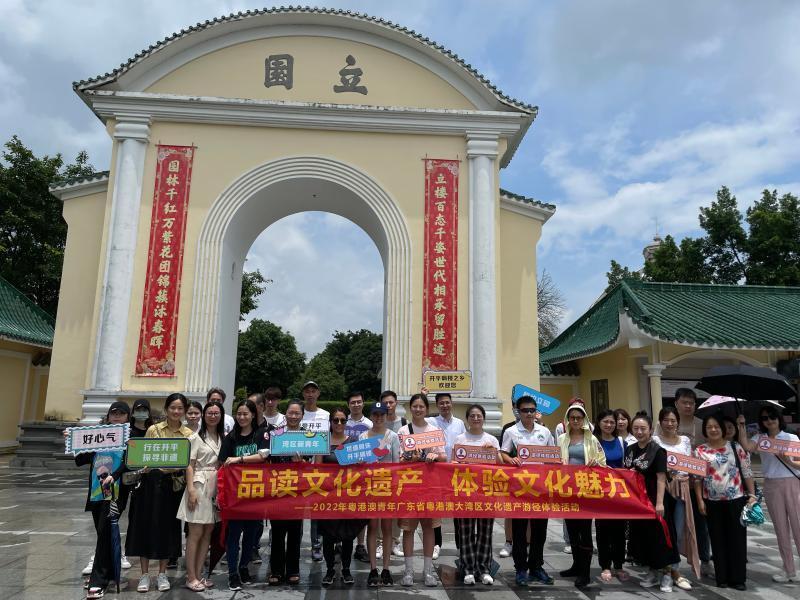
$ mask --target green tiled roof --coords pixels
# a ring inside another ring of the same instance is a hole
[[[638,335],[672,343],[703,348],[800,350],[800,287],[749,286],[659,283],[626,280],[601,297],[594,305],[551,343],[540,352],[541,362],[552,364],[596,354],[615,344],[620,336],[620,314],[626,315]]]
[[[52,348],[55,322],[53,318],[3,278],[0,276],[0,337],[6,338],[16,341],[35,344]]]
[[[500,193],[501,195],[525,204],[535,205],[547,210],[555,211],[557,207],[553,204],[547,203],[528,197],[500,188]]]

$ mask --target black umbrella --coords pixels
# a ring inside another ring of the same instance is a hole
[[[744,415],[747,423],[757,423],[761,410],[765,406],[770,406],[779,411],[783,411],[784,407],[775,401],[771,400],[764,400],[748,401],[727,397],[715,396],[709,398],[697,407],[695,414],[698,418],[704,418],[709,415],[721,414],[735,419],[740,414]]]
[[[707,392],[713,395],[728,396],[750,400],[787,400],[795,395],[795,390],[784,377],[769,368],[746,365],[712,367],[696,385],[696,388]]]

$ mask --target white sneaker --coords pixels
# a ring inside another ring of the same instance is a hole
[[[171,586],[166,574],[167,573],[159,573],[157,577],[157,587],[158,591],[162,592],[169,591]]]
[[[665,593],[673,592],[673,582],[671,574],[667,573],[661,577],[660,590]]]
[[[126,555],[122,554],[121,559],[121,568],[124,569],[129,569],[131,568],[131,564],[128,559]]]
[[[397,557],[403,557],[404,553],[401,545],[398,541],[398,543],[395,543],[392,550],[392,554]]]
[[[773,574],[772,577],[773,582],[785,584],[790,582],[791,578],[783,574]]]
[[[571,554],[572,552],[571,546],[569,545],[565,545],[563,549],[563,553],[567,554]]]
[[[82,575],[90,575],[93,569],[94,555],[92,555],[89,561],[82,571]]]
[[[466,574],[462,582],[466,585],[475,585],[476,582],[473,574]]]
[[[650,588],[655,586],[659,584],[659,577],[655,571],[650,570],[645,578],[640,582],[640,586],[644,588]]]
[[[403,576],[401,580],[401,585],[404,586],[408,587],[412,586],[414,582],[413,573],[414,572],[405,571]]]
[[[145,593],[149,592],[150,586],[150,578],[149,574],[143,574],[140,579],[137,587],[137,591],[140,592]]]
[[[508,542],[505,542],[504,546],[500,549],[499,554],[499,556],[505,558],[511,556],[512,552],[512,543]]]
[[[424,582],[425,586],[434,587],[438,585],[438,580],[433,572],[434,571],[427,571],[424,575]],[[473,580],[474,582],[474,577]]]
[[[796,575],[795,576],[791,576],[789,577],[789,581],[792,583],[800,583],[800,576]]]
[[[439,558],[440,552],[441,549],[439,545],[434,545],[432,555],[432,560],[436,560]]]
[[[481,580],[484,585],[493,585],[494,581],[494,580],[490,574],[486,573],[482,576]]]
[[[383,555],[383,547],[382,543],[378,543],[377,547],[376,548],[376,559],[378,560],[382,559]]]

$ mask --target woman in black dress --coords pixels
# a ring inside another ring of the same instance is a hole
[[[662,592],[672,592],[671,565],[679,562],[680,558],[677,547],[677,537],[673,520],[674,500],[666,491],[667,481],[667,470],[666,451],[652,439],[652,419],[644,412],[638,412],[631,423],[633,435],[638,442],[627,446],[623,467],[635,470],[643,475],[647,494],[655,509],[657,519],[649,520],[634,520],[630,521],[631,533],[631,543],[635,559],[649,568],[649,575],[639,584],[643,587],[648,588],[659,585]]]

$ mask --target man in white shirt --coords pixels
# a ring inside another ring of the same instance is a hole
[[[548,519],[536,519],[522,518],[512,520],[512,553],[516,575],[516,584],[526,587],[530,581],[552,586],[553,578],[543,569],[543,553],[547,530]],[[516,402],[521,420],[504,431],[501,447],[501,455],[505,463],[520,465],[521,461],[517,456],[517,445],[556,446],[552,433],[546,427],[535,422],[537,407],[536,401],[530,396],[522,396]],[[530,545],[527,541],[527,531],[529,524],[531,530]]]
[[[311,380],[303,385],[302,392],[304,403],[304,413],[301,423],[301,428],[311,431],[330,431],[330,414],[328,411],[318,407],[317,402],[320,396],[320,389],[317,383]],[[312,560],[317,562],[322,561],[323,557],[322,546],[320,536],[318,532],[318,522],[312,519],[310,522],[310,534],[312,546]]]
[[[213,400],[224,404],[226,397],[225,391],[218,387],[212,387],[207,391],[206,402]],[[235,422],[234,418],[229,414],[230,410],[226,409],[223,426],[225,435],[226,435],[233,430]]]
[[[264,396],[264,408],[263,419],[266,424],[272,425],[276,428],[280,428],[285,427],[286,423],[285,416],[278,411],[278,405],[282,398],[282,393],[279,387],[271,386],[266,389]]]
[[[351,392],[348,396],[348,406],[350,413],[345,428],[346,435],[356,438],[372,428],[372,421],[363,414],[364,400],[362,392]]]
[[[437,393],[435,397],[436,404],[439,414],[435,417],[429,417],[427,420],[430,424],[439,428],[444,432],[446,442],[445,445],[446,460],[449,462],[452,458],[452,451],[456,438],[467,431],[464,422],[460,419],[453,416],[452,411],[453,404],[451,395],[448,393]],[[443,540],[441,527],[434,528],[435,542],[432,556],[434,560],[438,558],[441,548]],[[456,537],[456,548],[460,545],[460,540]]]

